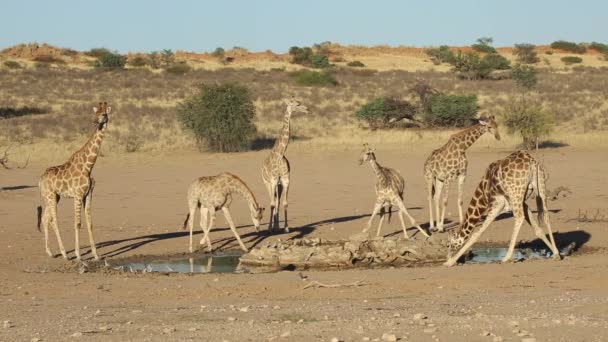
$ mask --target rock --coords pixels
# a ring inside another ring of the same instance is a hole
[[[500,336],[495,336],[492,340],[492,342],[502,342],[503,340],[504,339]]]
[[[362,341],[369,341],[372,340],[368,337],[364,337],[363,336]]]
[[[7,320],[3,321],[3,328],[7,329],[10,328],[14,327],[14,326],[10,320]]]
[[[100,326],[98,329],[98,330],[103,332],[106,331],[111,330],[111,328],[107,326]]]
[[[249,308],[248,306],[244,307],[239,308],[239,311],[242,312],[248,312]]]
[[[423,330],[425,332],[423,333],[431,334],[436,332],[437,330],[437,328],[433,328],[435,327],[431,328],[427,328]]]
[[[124,324],[128,325],[132,325],[134,323],[132,321],[128,321]]]
[[[521,339],[521,342],[536,342],[536,339],[532,337],[528,337]]]
[[[396,335],[387,333],[383,333],[383,335],[381,337],[382,341],[397,341]]]
[[[562,321],[558,319],[553,319],[555,320],[551,320],[553,321],[551,322],[557,325],[561,324],[562,322]]]
[[[282,308],[280,306],[276,305],[272,307],[274,308],[272,309],[276,309],[275,310]]]
[[[334,342],[342,342],[343,340],[336,337],[334,337],[329,341]]]
[[[305,321],[303,319],[299,319],[297,322],[297,324],[301,324]]]
[[[83,336],[82,332],[76,332],[72,334],[71,337],[74,338],[79,338]]]
[[[233,322],[237,320],[235,317],[228,317],[227,320]]]
[[[479,335],[484,336],[490,336],[490,332],[488,331],[484,331]]]
[[[419,320],[423,320],[427,318],[427,316],[421,313],[416,313],[415,315],[414,313],[413,319],[417,321]]]
[[[398,313],[396,313],[392,316],[396,318],[398,318],[402,316]]]
[[[283,332],[280,336],[282,338],[287,338],[291,336],[291,333],[288,331]]]
[[[519,337],[525,337],[529,335],[529,332],[524,330],[522,330],[516,335]]]
[[[176,331],[177,330],[173,327],[166,327],[168,328],[164,328],[163,331],[164,334],[170,334]]]
[[[38,342],[42,341],[42,339],[38,337],[33,337],[35,338],[31,338],[30,341],[31,342]]]
[[[515,327],[519,326],[519,322],[517,321],[511,321],[507,324],[510,326]]]
[[[197,331],[197,328],[196,327],[192,327],[188,329],[189,332],[193,332]]]

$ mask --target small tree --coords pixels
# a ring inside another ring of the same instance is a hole
[[[157,51],[153,51],[155,52],[151,52],[148,56],[149,61],[149,65],[154,69],[159,69],[161,65],[161,57],[159,52]]]
[[[521,89],[525,92],[530,90],[536,85],[537,81],[537,72],[535,68],[530,66],[526,65],[517,64],[512,70],[512,78]]]
[[[476,51],[484,53],[496,53],[496,52],[495,48],[491,46],[493,39],[494,38],[488,37],[477,38],[477,44],[472,44],[472,48]]]
[[[205,142],[212,151],[225,152],[241,151],[250,147],[250,142],[256,132],[256,128],[253,122],[255,115],[255,107],[246,88],[235,84],[224,84],[222,85],[202,85],[198,93],[192,97],[179,104],[177,113],[178,119],[186,129],[191,130],[199,143]]]
[[[219,59],[219,60],[223,60],[225,56],[225,49],[221,48],[223,47],[218,47],[210,54],[213,56]]]
[[[437,94],[432,96],[430,99],[430,112],[425,113],[425,118],[428,123],[432,125],[445,126],[464,126],[469,122],[476,117],[478,108],[476,95]]]
[[[540,104],[533,104],[531,105],[523,99],[513,101],[505,110],[504,115],[504,123],[510,134],[517,133],[523,138],[523,146],[527,149],[533,149],[539,138],[547,135],[552,131],[554,119],[552,114],[544,110]]]
[[[561,58],[561,61],[565,63],[566,65],[577,64],[582,62],[582,58],[575,56],[565,56]]]
[[[116,53],[108,52],[98,58],[97,65],[100,67],[112,69],[123,69],[127,61],[127,57],[123,55]]]
[[[415,107],[408,102],[393,98],[379,97],[368,102],[355,112],[355,115],[358,119],[366,121],[372,130],[388,127],[390,126],[392,122],[396,122],[406,118],[413,120],[416,111]]]
[[[163,49],[160,54],[160,58],[163,66],[167,68],[174,64],[175,56],[171,49]]]
[[[526,43],[520,44],[515,44],[514,53],[516,57],[517,62],[524,64],[534,64],[540,61],[535,50],[535,45]]]

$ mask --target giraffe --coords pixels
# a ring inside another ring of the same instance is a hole
[[[95,260],[99,260],[93,235],[91,217],[91,203],[95,181],[91,174],[97,159],[101,144],[105,135],[111,109],[106,102],[99,103],[99,107],[94,107],[96,129],[82,148],[73,154],[67,162],[58,166],[49,167],[40,178],[39,185],[42,206],[37,206],[38,216],[38,231],[42,223],[44,229],[46,253],[50,256],[54,256],[49,248],[48,233],[50,224],[56,235],[62,256],[67,260],[67,255],[60,236],[57,219],[57,205],[62,197],[74,198],[75,223],[74,227],[75,233],[75,245],[74,249],[77,260],[81,260],[79,241],[79,230],[81,226],[81,212],[84,205],[85,215],[90,243],[91,252]]]
[[[300,112],[305,114],[308,113],[308,108],[299,101],[293,98],[289,99],[285,99],[286,111],[283,120],[283,126],[280,136],[277,138],[270,154],[264,161],[262,167],[262,178],[268,192],[270,199],[270,215],[268,228],[271,232],[278,228],[279,224],[279,207],[281,203],[282,192],[284,196],[282,205],[284,210],[284,228],[285,232],[289,232],[288,218],[287,214],[288,204],[288,193],[290,182],[290,165],[288,160],[285,155],[290,136],[290,121],[292,113]]]
[[[443,225],[448,198],[449,188],[451,182],[456,179],[458,183],[458,199],[459,223],[463,222],[462,202],[463,190],[466,174],[468,162],[465,152],[477,139],[487,132],[493,133],[496,139],[500,141],[500,136],[494,116],[487,118],[480,118],[479,123],[462,131],[452,135],[446,144],[438,149],[434,150],[424,164],[424,174],[427,186],[427,195],[430,215],[429,228],[435,228],[435,222],[433,216],[433,206],[432,201],[434,197],[435,205],[435,213],[437,216],[437,228],[440,233],[444,231]],[[441,205],[440,207],[440,196],[443,196],[441,200]]]
[[[209,233],[213,225],[215,218],[215,212],[220,209],[223,211],[225,217],[241,248],[247,253],[248,249],[243,243],[236,229],[228,208],[232,201],[233,194],[238,194],[244,197],[248,203],[255,229],[259,233],[259,225],[263,215],[264,208],[260,207],[254,195],[245,182],[235,175],[230,173],[225,172],[214,176],[201,177],[195,180],[190,186],[188,192],[188,199],[189,211],[183,226],[183,230],[189,225],[189,252],[193,252],[192,240],[195,210],[199,206],[201,215],[200,220],[200,224],[204,233],[203,238],[199,241],[201,245],[206,242],[209,250],[213,250],[209,237]]]
[[[508,250],[502,262],[507,262],[511,260],[518,234],[524,219],[533,227],[536,236],[544,242],[553,253],[553,258],[559,260],[561,257],[555,243],[548,215],[545,180],[545,172],[540,163],[525,151],[516,151],[505,158],[494,162],[489,165],[470,202],[465,218],[459,229],[450,236],[448,243],[448,257],[444,265],[453,266],[458,260],[478,239],[499,214],[512,210],[515,221],[514,228]],[[525,200],[536,190],[536,197],[538,216],[538,222],[534,217]],[[471,234],[477,224],[485,213],[486,217],[481,227],[477,232]],[[546,237],[539,223],[546,226],[550,241]]]
[[[403,202],[404,192],[404,187],[405,183],[403,177],[395,170],[391,168],[381,166],[376,160],[375,151],[366,143],[359,159],[360,165],[368,161],[376,177],[375,191],[377,196],[374,208],[370,218],[363,232],[367,232],[371,227],[375,215],[380,214],[380,219],[376,236],[379,236],[384,219],[385,209],[388,209],[389,223],[393,204],[399,208],[398,215],[401,223],[405,238],[409,240],[403,217],[403,213],[407,216],[412,225],[416,226],[421,233],[427,237],[429,236],[415,221],[413,217],[408,212]]]

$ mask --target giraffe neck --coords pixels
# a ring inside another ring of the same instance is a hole
[[[282,156],[283,156],[286,151],[290,136],[290,119],[292,112],[290,107],[288,106],[285,114],[283,120],[283,127],[280,135],[277,139],[273,148],[273,152],[277,153]]]
[[[465,214],[463,222],[460,227],[460,229],[455,233],[460,246],[464,244],[469,237],[476,226],[486,212],[489,205],[488,182],[491,171],[489,168],[484,177],[476,189]]]
[[[85,174],[89,175],[91,172],[96,162],[97,158],[103,139],[105,135],[105,127],[101,129],[96,129],[95,133],[91,136],[84,146],[71,157],[69,162],[73,164],[81,164],[79,167],[83,170]]]
[[[241,195],[247,202],[252,213],[258,210],[259,204],[253,193],[246,184],[246,183],[237,176],[233,175],[235,182],[232,183],[231,190]]]
[[[453,144],[459,149],[463,151],[467,149],[477,141],[486,131],[486,127],[482,124],[478,124],[473,126],[458,133],[451,137],[449,143]]]
[[[375,158],[369,160],[369,162],[374,172],[374,173],[378,179],[383,179],[384,177],[384,173],[383,173],[380,165]]]

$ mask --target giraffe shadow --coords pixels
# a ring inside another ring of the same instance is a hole
[[[578,250],[591,239],[591,234],[583,230],[573,230],[575,231],[561,232],[554,232],[553,235],[557,247],[560,251],[572,243],[575,243],[574,247],[570,249],[570,252],[574,252]],[[535,249],[546,248],[546,246],[542,240],[538,238],[528,241],[518,243],[516,248],[528,248]],[[544,237],[549,238],[548,234]]]
[[[26,189],[38,187],[34,185],[16,185],[18,186],[14,186],[0,187],[0,191],[13,191]]]
[[[513,214],[511,211],[500,214],[496,217],[494,221],[499,221],[514,217],[513,216]],[[551,213],[558,213],[562,211],[561,209],[549,209],[551,210],[547,210]],[[484,215],[483,220],[480,220],[480,222],[484,222],[482,221],[485,220],[485,216]],[[532,211],[533,213],[537,213],[537,211]]]

